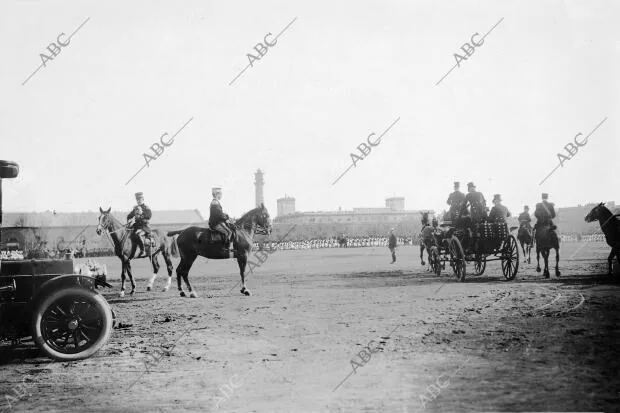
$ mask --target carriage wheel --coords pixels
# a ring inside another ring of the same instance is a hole
[[[486,268],[486,255],[478,254],[477,253],[475,257],[474,270],[475,271],[474,275],[478,276],[483,274]]]
[[[501,254],[501,262],[502,270],[504,277],[508,280],[513,280],[516,276],[518,271],[519,263],[519,252],[516,240],[513,235],[510,235],[505,239]]]
[[[441,276],[441,267],[442,267],[439,254],[439,250],[438,250],[437,246],[432,246],[430,250],[430,259],[429,259],[431,267],[433,271],[437,276]]]
[[[456,236],[452,236],[449,242],[449,248],[451,263],[454,273],[459,281],[465,281],[466,273],[466,264],[465,257],[462,246],[459,240]]]
[[[97,293],[81,288],[69,288],[53,292],[43,299],[33,313],[33,338],[37,346],[49,357],[63,361],[71,361],[90,357],[102,347],[108,340],[111,334],[113,326],[113,316],[110,308],[104,297]]]

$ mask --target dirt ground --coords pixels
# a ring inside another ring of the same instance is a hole
[[[107,263],[114,289],[104,292],[120,324],[103,350],[88,360],[68,363],[51,362],[26,345],[12,350],[1,348],[0,411],[117,412],[327,412],[610,411],[620,411],[619,314],[619,275],[606,277],[608,247],[604,243],[562,244],[561,278],[545,279],[535,272],[535,264],[521,264],[516,281],[505,281],[498,263],[489,264],[485,274],[460,283],[450,273],[435,277],[420,266],[417,247],[399,247],[397,264],[391,265],[387,248],[363,248],[298,251],[277,251],[248,278],[251,298],[240,295],[237,262],[198,260],[189,277],[200,298],[179,298],[174,275],[171,291],[161,292],[167,277],[160,272],[153,292],[144,291],[150,272],[144,259],[133,264],[138,286],[136,295],[119,298],[118,262],[111,258],[98,260]],[[23,398],[6,398],[22,382]]]

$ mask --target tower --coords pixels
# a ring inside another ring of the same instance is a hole
[[[277,216],[279,217],[287,215],[294,214],[295,212],[295,198],[289,197],[285,194],[286,197],[277,199]]]
[[[264,203],[263,187],[264,185],[263,173],[260,168],[255,173],[255,193],[256,207],[260,207],[261,203]]]

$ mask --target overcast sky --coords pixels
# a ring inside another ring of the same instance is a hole
[[[78,211],[109,207],[128,211],[134,203],[134,192],[143,191],[152,209],[199,209],[207,216],[211,186],[224,187],[223,208],[235,217],[254,207],[254,171],[260,167],[265,173],[265,199],[272,216],[276,216],[276,199],[287,194],[296,198],[298,211],[331,210],[383,206],[386,196],[405,196],[407,209],[443,209],[454,180],[474,181],[489,201],[494,193],[502,193],[504,204],[517,213],[524,203],[535,204],[543,191],[560,207],[595,201],[620,200],[619,172],[618,111],[620,60],[620,3],[616,1],[334,1],[69,1],[3,0],[0,4],[0,34],[3,40],[0,73],[0,159],[16,160],[21,166],[20,178],[3,182],[6,211]],[[331,184],[351,163],[351,152],[372,133],[378,135],[399,118],[377,147],[335,184]],[[604,119],[608,118],[577,153],[540,186],[540,182],[558,163],[557,153],[580,132],[580,141]],[[145,162],[143,155],[165,132],[172,134],[193,118],[161,156],[124,185]],[[228,86],[248,62],[247,54],[270,32],[274,36],[296,18],[271,49]],[[65,48],[22,85],[41,63],[40,53],[63,32],[68,36],[90,17]],[[483,35],[503,18],[478,49],[436,85],[455,63],[454,55],[476,32]]]

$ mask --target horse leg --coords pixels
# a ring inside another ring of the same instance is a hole
[[[121,288],[120,297],[124,297],[125,293],[125,289],[126,271],[126,265],[125,261],[121,259],[122,264],[121,277]]]
[[[543,274],[545,278],[549,278],[550,276],[548,266],[548,259],[550,254],[550,250],[548,249],[544,249],[542,252],[544,263],[544,267]]]
[[[241,280],[242,287],[240,291],[243,294],[247,296],[251,296],[251,294],[250,290],[246,287],[245,278],[245,271],[247,263],[247,253],[242,253],[237,259],[240,272]]]
[[[519,242],[521,246],[523,252],[524,262],[525,264],[527,261],[527,256],[526,247],[527,245],[520,239],[519,238]]]
[[[612,247],[612,248],[608,257],[608,274],[606,275],[612,275],[613,261],[613,259],[616,254],[616,249]]]
[[[182,289],[181,282],[181,278],[183,279],[187,287],[191,297],[194,298],[198,296],[193,292],[190,284],[188,279],[188,275],[190,270],[193,263],[197,257],[197,255],[193,255],[189,256],[182,256],[181,261],[177,267],[177,278],[178,288],[180,292],[181,298],[186,296]]]
[[[420,245],[420,253],[421,265],[424,266],[425,264],[425,260],[424,262],[423,255],[424,249],[425,247],[423,241]]]
[[[173,270],[174,269],[172,261],[170,256],[170,252],[164,249],[163,253],[163,257],[166,264],[166,266],[168,273],[169,278],[168,278],[166,286],[163,288],[163,292],[164,292],[168,291],[171,285]]]
[[[538,247],[536,249],[536,253],[537,265],[536,270],[537,272],[541,272],[540,262],[540,251]]]
[[[127,272],[131,285],[132,288],[130,292],[130,295],[134,295],[136,286],[134,281],[132,273],[131,268],[130,260],[127,260],[127,266],[126,264]]]
[[[559,269],[559,248],[555,248],[555,256],[556,260],[555,273],[556,277],[560,277],[561,275],[561,273]]]
[[[147,285],[147,291],[151,291],[155,280],[157,276],[160,266],[158,258],[158,254],[157,254],[149,256],[152,265],[153,271],[153,273]]]

